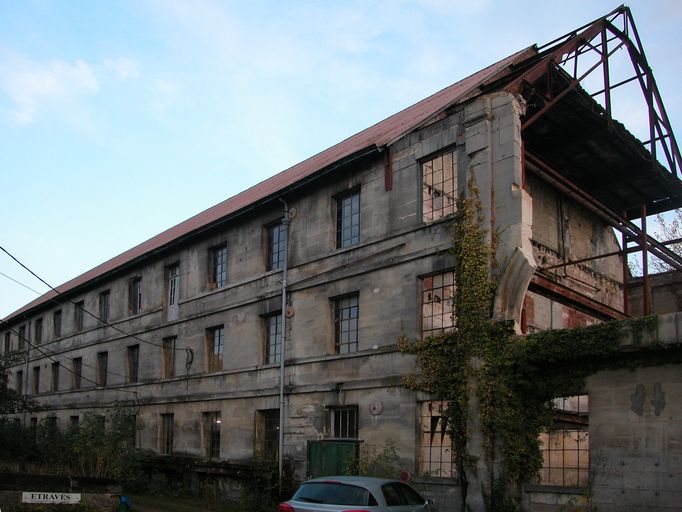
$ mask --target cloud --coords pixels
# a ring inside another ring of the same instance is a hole
[[[83,60],[77,59],[71,63],[57,59],[45,61],[38,61],[17,57],[13,57],[0,64],[0,89],[10,100],[14,104],[11,113],[11,117],[16,123],[24,125],[34,123],[38,112],[43,106],[71,102],[77,97],[96,93],[99,88],[99,83],[92,68]]]
[[[119,58],[113,59],[111,58],[103,59],[102,63],[105,69],[114,73],[117,78],[124,80],[136,77],[138,72],[138,63],[132,59],[123,57],[125,58]]]
[[[169,80],[157,79],[152,84],[151,88],[153,96],[151,103],[152,109],[159,113],[164,112],[175,103],[178,95],[181,89],[180,85]]]

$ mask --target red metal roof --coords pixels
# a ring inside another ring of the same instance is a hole
[[[477,94],[479,86],[505,75],[510,65],[520,62],[537,53],[534,47],[529,47],[477,72],[321,152],[188,219],[57,287],[59,293],[64,293],[133,261],[151,251],[159,249],[175,240],[259,201],[339,161],[364,149],[384,146],[405,135],[445,109]],[[5,318],[9,320],[56,297],[57,293],[51,290]]]

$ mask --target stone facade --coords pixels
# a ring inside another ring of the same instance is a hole
[[[414,358],[397,351],[399,337],[419,338],[424,328],[424,279],[452,270],[450,216],[424,222],[425,190],[422,174],[425,163],[447,152],[453,153],[457,193],[464,191],[471,176],[477,183],[490,233],[496,233],[499,289],[495,302],[495,318],[515,320],[519,332],[582,325],[604,320],[596,313],[530,283],[538,275],[617,311],[623,307],[620,257],[552,271],[543,268],[554,263],[618,249],[614,235],[602,220],[576,206],[538,178],[524,175],[520,124],[525,105],[515,95],[493,92],[454,106],[390,143],[389,171],[383,153],[351,161],[285,194],[290,222],[286,305],[281,303],[282,270],[268,270],[269,227],[281,220],[284,211],[278,203],[254,204],[247,213],[222,224],[205,227],[168,249],[152,252],[69,293],[59,305],[46,302],[10,319],[0,339],[9,334],[10,348],[18,348],[17,333],[22,326],[32,347],[26,364],[15,368],[12,383],[22,371],[21,391],[38,401],[41,409],[28,415],[39,419],[54,413],[62,426],[87,412],[107,415],[118,402],[136,407],[139,448],[241,462],[267,453],[273,431],[268,421],[279,407],[279,362],[267,359],[272,315],[285,313],[284,357],[285,361],[284,453],[302,479],[308,474],[307,442],[339,436],[332,419],[338,408],[355,408],[344,419],[357,425],[348,431],[368,446],[382,447],[387,439],[394,440],[401,466],[431,494],[441,498],[440,510],[455,510],[459,501],[455,478],[425,472],[421,403],[432,398],[404,388],[403,377],[415,370]],[[588,386],[599,431],[592,443],[609,447],[621,413],[609,413],[608,394],[624,379],[618,401],[628,400],[629,373],[622,371],[593,377]],[[338,247],[338,204],[349,194],[359,194],[359,239]],[[357,312],[357,325],[346,324],[357,342],[339,340],[339,303],[350,297]],[[99,317],[104,293],[108,292],[108,325],[74,308],[73,301]],[[220,280],[215,274],[216,247],[228,249]],[[644,423],[619,436],[625,444],[648,427]],[[428,319],[447,328],[451,318],[446,310]],[[480,487],[470,489],[472,507],[481,510]],[[666,449],[662,447],[645,462],[626,461],[642,470]],[[210,453],[216,437],[205,424],[217,419],[217,452]],[[97,370],[105,351],[107,356],[105,385]],[[216,331],[221,328],[220,358],[214,356]],[[55,332],[55,314],[61,310],[61,332]],[[39,318],[43,320],[41,340],[34,338]],[[80,359],[82,366],[80,384],[73,374]],[[673,425],[679,427],[679,413],[670,408]],[[166,423],[170,417],[172,432],[170,450]],[[675,436],[673,427],[654,439]],[[140,283],[141,303],[137,303],[135,281]],[[643,370],[640,380],[648,384],[652,377]],[[391,173],[392,187],[386,187],[386,171]],[[614,486],[598,491],[613,496]],[[177,304],[169,306],[171,287]],[[472,450],[481,440],[472,434]],[[54,378],[54,361],[62,363]],[[674,381],[674,368],[665,369]]]

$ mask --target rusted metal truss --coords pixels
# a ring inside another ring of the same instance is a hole
[[[614,99],[613,93],[616,89],[634,81],[638,82],[648,110],[649,138],[644,144],[652,156],[652,166],[656,166],[659,160],[675,178],[680,178],[682,163],[679,148],[651,69],[647,61],[630,9],[625,6],[620,6],[609,14],[552,41],[538,48],[540,53],[535,63],[506,86],[508,91],[528,96],[529,92],[540,100],[543,106],[523,121],[522,129],[528,128],[565,96],[580,86],[589,92],[592,97],[601,101],[606,122],[611,126]],[[620,49],[626,51],[632,65],[631,75],[614,82],[612,78],[611,60]],[[600,83],[599,90],[592,92],[588,90]],[[543,80],[543,88],[535,87],[539,80]],[[588,87],[587,82],[593,85]]]

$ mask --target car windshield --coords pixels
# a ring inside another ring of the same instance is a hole
[[[310,482],[302,484],[294,496],[293,500],[313,503],[343,505],[360,506],[376,506],[376,501],[369,491],[361,487],[335,482]]]

